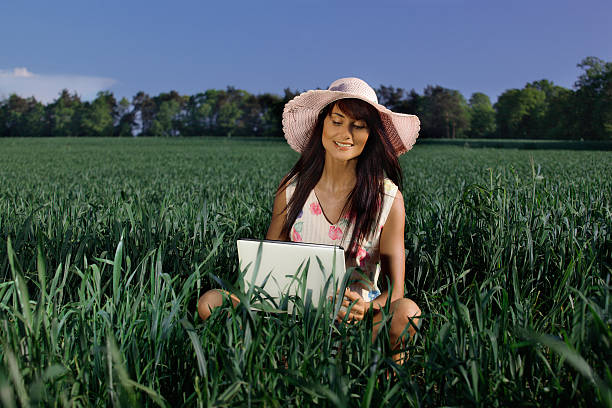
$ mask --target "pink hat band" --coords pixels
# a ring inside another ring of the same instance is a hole
[[[398,156],[411,149],[416,141],[420,127],[418,116],[393,112],[378,103],[376,92],[363,80],[356,78],[342,78],[333,82],[327,90],[311,90],[298,95],[287,103],[284,108],[282,121],[284,135],[291,148],[300,153],[306,146],[314,128],[318,116],[321,110],[330,103],[340,99],[349,98],[360,99],[368,103],[378,110],[387,137],[393,146]]]

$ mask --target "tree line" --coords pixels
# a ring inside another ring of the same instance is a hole
[[[120,137],[143,136],[241,136],[282,137],[281,117],[285,103],[300,93],[286,88],[282,96],[269,93],[255,95],[228,86],[225,90],[209,90],[189,96],[173,91],[152,96],[140,91],[129,101],[126,97],[119,100],[109,91],[99,92],[93,101],[82,101],[78,95],[65,90],[52,102],[44,105],[33,97],[23,98],[14,94],[0,101],[0,137],[61,136],[115,136]],[[467,101],[459,91],[437,86],[427,86],[422,95],[413,90],[381,85],[376,91],[381,104],[396,112],[417,114],[421,120],[420,138],[511,138],[612,140],[612,64],[595,57],[587,57],[577,65],[582,71],[572,89],[561,87],[545,79],[528,83],[521,89],[510,89],[501,94],[494,105],[485,93],[475,92]]]

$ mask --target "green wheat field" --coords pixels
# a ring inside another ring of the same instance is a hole
[[[372,344],[368,319],[356,325],[335,325],[323,308],[298,305],[294,314],[250,312],[248,298],[235,310],[227,306],[216,311],[208,322],[202,323],[196,315],[197,297],[209,288],[235,285],[238,271],[235,241],[239,238],[263,238],[268,226],[276,186],[298,157],[284,142],[206,138],[192,139],[53,139],[0,139],[0,400],[2,406],[271,406],[413,407],[422,406],[612,406],[612,208],[612,152],[596,151],[498,149],[420,144],[400,159],[405,179],[403,191],[406,208],[406,295],[418,303],[424,314],[419,332],[407,346],[411,359],[402,366],[396,365],[385,332]]]

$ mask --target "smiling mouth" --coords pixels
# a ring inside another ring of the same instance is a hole
[[[334,142],[337,146],[346,148],[354,146],[351,144],[347,144],[338,142]]]

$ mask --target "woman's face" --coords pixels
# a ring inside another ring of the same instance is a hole
[[[322,143],[327,155],[339,160],[346,161],[357,158],[362,152],[368,139],[370,131],[365,120],[352,118],[341,110],[337,105],[334,105],[330,114],[326,116],[323,124],[322,139]]]

